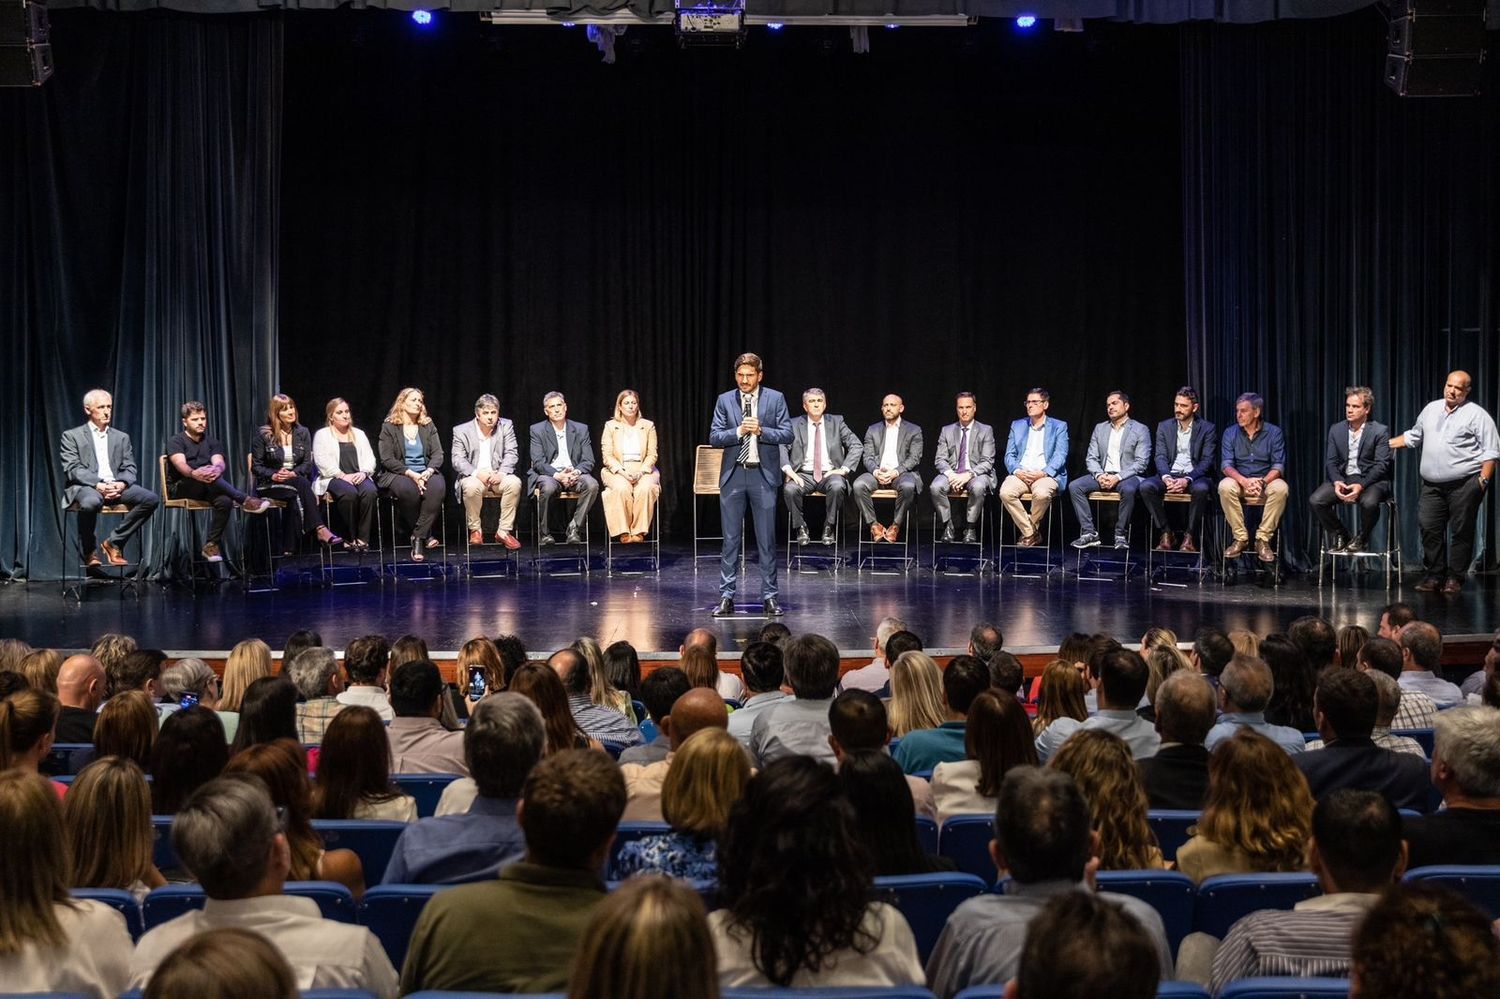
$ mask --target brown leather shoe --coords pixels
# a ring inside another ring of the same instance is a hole
[[[483,534],[481,530],[476,529],[470,531],[468,535],[468,542],[471,546],[482,545],[485,543]]]
[[[872,523],[870,526],[870,533],[872,541],[881,541],[886,540],[886,535],[884,527],[878,523]]]
[[[1165,530],[1161,532],[1158,542],[1156,546],[1156,550],[1165,552],[1174,550],[1174,538],[1171,530]]]
[[[102,567],[102,561],[96,551],[90,550],[86,559],[86,567],[90,569]]]
[[[900,526],[897,524],[893,524],[886,528],[884,532],[885,541],[892,543],[897,543],[900,532]]]
[[[1434,576],[1427,576],[1415,585],[1414,589],[1419,592],[1434,592],[1440,590],[1443,585],[1443,580]]]
[[[1224,550],[1224,559],[1231,559],[1237,558],[1243,554],[1249,546],[1249,539],[1236,539]]]
[[[1023,537],[1017,542],[1018,547],[1025,547],[1029,548],[1038,546],[1043,541],[1040,532],[1034,532]]]
[[[496,537],[496,541],[501,544],[507,549],[512,551],[520,549],[521,545],[519,541],[514,535],[507,533],[497,533]]]
[[[118,547],[106,540],[100,544],[99,548],[110,565],[115,566],[124,566],[128,564],[128,561]]]
[[[1190,534],[1185,534],[1178,550],[1183,553],[1197,553],[1198,550]]]
[[[1256,553],[1258,560],[1264,563],[1273,563],[1276,559],[1276,555],[1269,541],[1264,539],[1257,539],[1256,544]]]
[[[1442,588],[1443,593],[1449,595],[1457,594],[1461,592],[1463,585],[1462,579],[1450,576],[1444,584]]]

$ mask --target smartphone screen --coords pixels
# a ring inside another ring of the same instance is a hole
[[[199,695],[192,692],[185,692],[180,696],[179,703],[179,707],[184,709],[193,707],[199,705]]]
[[[485,695],[487,684],[481,667],[469,666],[468,671],[468,700],[477,701]]]

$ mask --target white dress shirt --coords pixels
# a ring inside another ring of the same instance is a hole
[[[879,467],[887,469],[897,469],[900,465],[899,441],[901,422],[899,416],[894,423],[887,423],[884,432],[884,439],[881,458]]]
[[[1193,425],[1190,421],[1184,430],[1183,424],[1178,424],[1176,435],[1176,450],[1171,472],[1177,476],[1184,476],[1193,469],[1193,463],[1191,453],[1191,438]]]
[[[0,957],[0,985],[6,993],[48,992],[78,994],[104,999],[113,999],[127,988],[133,946],[123,915],[100,901],[78,901],[78,908],[58,903],[53,908],[66,942],[59,948],[42,948],[33,943],[25,943],[18,952]]]
[[[560,429],[554,427],[558,448],[558,452],[552,464],[555,470],[571,469],[574,465],[567,445],[567,428],[566,424]]]
[[[1040,427],[1034,424],[1029,427],[1027,441],[1020,465],[1021,470],[1034,471],[1042,471],[1046,469],[1045,450],[1045,422]]]
[[[1364,428],[1363,423],[1358,430],[1351,428],[1348,432],[1347,445],[1348,449],[1346,465],[1344,471],[1346,476],[1355,476],[1359,474],[1359,464],[1358,460],[1359,448]]]
[[[1124,424],[1118,426],[1112,425],[1108,437],[1104,467],[1105,474],[1119,474],[1121,467],[1121,448]]]
[[[92,440],[98,468],[99,479],[101,483],[115,481],[114,473],[109,461],[108,452],[108,436],[107,427],[103,432],[90,422],[90,436]]]
[[[353,685],[336,695],[336,699],[340,704],[370,707],[379,714],[383,722],[389,723],[395,716],[386,691],[381,687],[370,685]]]

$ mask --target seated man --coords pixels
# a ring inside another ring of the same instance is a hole
[[[203,888],[207,898],[201,910],[188,912],[147,932],[139,941],[131,962],[131,989],[145,989],[159,964],[181,943],[201,932],[234,928],[255,932],[266,938],[291,965],[299,989],[364,989],[384,998],[397,996],[397,975],[381,944],[368,928],[322,918],[314,900],[283,895],[291,860],[286,835],[266,787],[256,776],[238,775],[212,780],[194,792],[172,821],[172,846],[183,866]]]
[[[1083,728],[1099,728],[1117,735],[1127,743],[1134,758],[1138,760],[1154,756],[1162,741],[1151,723],[1140,717],[1136,710],[1145,692],[1149,679],[1149,668],[1138,653],[1121,648],[1114,648],[1097,656],[1090,656],[1088,681],[1091,688],[1097,695],[1098,711],[1081,722],[1069,717],[1059,718],[1038,735],[1035,743],[1039,761],[1043,763],[1075,732]]]
[[[1328,551],[1352,554],[1363,551],[1380,514],[1381,506],[1392,490],[1393,463],[1388,427],[1368,419],[1373,407],[1373,391],[1364,385],[1346,388],[1345,420],[1336,423],[1329,429],[1325,452],[1325,473],[1327,478],[1310,497],[1309,503],[1326,536],[1332,539]],[[1339,504],[1359,506],[1358,525],[1352,538],[1344,528],[1335,509]]]
[[[65,485],[63,499],[64,508],[76,504],[80,551],[89,567],[100,566],[101,560],[95,550],[95,532],[99,510],[106,505],[122,505],[130,509],[99,547],[106,560],[114,567],[129,564],[122,553],[126,543],[154,513],[160,502],[156,494],[137,484],[137,468],[130,437],[112,426],[112,396],[103,389],[93,389],[84,396],[83,407],[88,418],[87,423],[64,432],[61,439],[60,454]]]
[[[490,695],[475,705],[462,735],[465,759],[471,778],[452,783],[472,783],[472,796],[466,810],[423,819],[407,827],[397,841],[382,881],[388,884],[458,884],[493,879],[504,865],[521,858],[525,843],[516,817],[522,786],[544,751],[545,741],[544,721],[537,707],[522,695],[503,692]],[[451,784],[444,794],[444,803],[452,810],[457,802],[447,793],[457,790]]]
[[[338,702],[345,705],[359,705],[369,707],[380,715],[383,721],[389,723],[395,716],[386,690],[390,645],[381,635],[366,635],[353,639],[345,649],[343,664],[347,680],[346,687],[335,697]]]
[[[836,767],[851,753],[869,751],[885,751],[892,737],[884,702],[869,692],[861,690],[849,690],[837,695],[829,709],[829,744],[834,754]],[[911,775],[905,775],[916,814],[935,818],[936,812],[933,790],[930,781]]]
[[[901,741],[893,756],[907,775],[930,770],[941,762],[958,762],[966,759],[965,741],[968,711],[975,698],[990,687],[989,668],[971,655],[954,656],[942,675],[943,705],[947,717],[939,727],[911,731]]]
[[[225,474],[226,467],[223,444],[207,434],[207,414],[203,403],[193,400],[183,404],[180,409],[183,430],[169,439],[166,450],[168,460],[167,489],[169,498],[199,500],[213,505],[209,531],[200,553],[205,561],[222,562],[220,543],[232,508],[237,504],[245,513],[262,514],[270,507],[268,501],[248,495],[237,489]]]
[[[1459,687],[1437,675],[1436,671],[1440,669],[1443,644],[1441,633],[1430,622],[1412,621],[1403,627],[1398,641],[1403,653],[1402,671],[1397,680],[1403,690],[1427,694],[1439,711],[1459,705],[1464,701]]]
[[[467,775],[462,731],[448,731],[439,721],[448,692],[437,666],[428,660],[414,660],[398,666],[391,677],[390,704],[395,716],[386,729],[391,751],[393,773],[453,773]]]
[[[1181,669],[1164,680],[1157,691],[1155,728],[1162,741],[1156,755],[1137,762],[1151,809],[1201,810],[1207,797],[1209,752],[1204,744],[1216,716],[1214,689],[1201,674]]]
[[[1066,465],[1069,443],[1067,422],[1047,417],[1051,396],[1045,388],[1035,387],[1027,391],[1025,398],[1026,417],[1012,421],[1003,462],[1008,473],[999,490],[1000,502],[1011,518],[1020,536],[1017,545],[1031,547],[1042,544],[1040,525],[1057,491],[1067,485]],[[1021,497],[1029,492],[1032,497],[1030,512],[1023,506]]]
[[[1262,517],[1256,533],[1256,555],[1261,562],[1273,563],[1276,558],[1271,542],[1284,510],[1289,490],[1285,478],[1285,446],[1281,428],[1262,421],[1264,399],[1256,393],[1243,393],[1236,401],[1235,415],[1236,425],[1225,430],[1221,442],[1220,455],[1223,477],[1218,486],[1220,504],[1234,538],[1224,553],[1225,560],[1238,558],[1250,546],[1250,536],[1246,527],[1243,500],[1257,500],[1263,503]]]
[[[765,641],[756,641],[747,646],[741,656],[741,672],[745,687],[746,697],[741,707],[730,715],[727,730],[748,748],[755,720],[761,712],[792,697],[786,687],[783,655],[780,647]]]
[[[1361,647],[1356,659],[1356,667],[1363,672],[1383,674],[1396,682],[1401,695],[1390,727],[1398,731],[1432,728],[1437,709],[1431,697],[1422,691],[1399,686],[1399,678],[1403,675],[1404,651],[1397,641],[1384,638],[1371,638]]]
[[[639,728],[620,710],[592,703],[592,680],[587,662],[577,650],[571,647],[557,651],[547,660],[547,664],[561,679],[569,697],[569,707],[580,729],[590,738],[624,748],[640,745],[644,740]]]
[[[957,422],[942,427],[935,455],[936,475],[929,486],[933,506],[941,525],[939,542],[954,542],[957,536],[951,521],[951,496],[967,490],[966,524],[962,537],[963,543],[970,544],[979,542],[977,531],[986,499],[994,487],[996,444],[992,427],[976,420],[977,403],[973,392],[964,391],[956,396]]]
[[[762,768],[785,755],[808,755],[832,765],[835,759],[828,743],[829,727],[828,714],[834,695],[838,678],[839,656],[837,647],[827,638],[814,634],[805,634],[790,641],[782,651],[786,679],[794,693],[794,698],[771,706],[760,712],[752,725],[750,748],[758,766]]]
[[[1113,390],[1106,397],[1107,420],[1096,425],[1091,436],[1086,456],[1087,474],[1068,485],[1069,496],[1082,533],[1073,543],[1073,547],[1080,549],[1098,546],[1100,541],[1093,519],[1088,496],[1093,491],[1117,492],[1119,499],[1113,546],[1117,550],[1129,550],[1128,527],[1141,477],[1148,470],[1151,451],[1150,432],[1145,425],[1129,417],[1130,397],[1122,390]]]
[[[722,699],[712,690],[700,687],[691,689],[678,698],[670,712],[661,722],[663,731],[671,739],[671,750],[663,760],[647,764],[621,763],[620,770],[625,781],[627,797],[623,821],[636,822],[664,822],[661,806],[662,789],[675,753],[691,735],[705,728],[727,728],[728,710]]]
[[[928,960],[926,970],[929,987],[941,999],[948,999],[972,985],[1000,985],[1016,975],[1029,928],[1051,899],[1067,893],[1091,891],[1090,875],[1097,862],[1098,833],[1092,831],[1089,807],[1071,776],[1056,770],[1018,765],[1007,772],[1000,789],[990,852],[1000,876],[1010,875],[1001,892],[983,894],[961,903],[950,916]],[[1146,932],[1155,947],[1161,980],[1173,978],[1173,960],[1160,916],[1149,904],[1129,896],[1101,892],[1096,896],[1124,911]]]
[[[850,472],[860,467],[863,445],[841,416],[826,413],[826,396],[822,389],[814,387],[805,390],[802,397],[804,414],[791,420],[792,443],[780,445],[780,467],[786,479],[782,489],[799,545],[811,545],[811,538],[804,515],[804,497],[811,492],[822,492],[825,496],[825,511],[820,543],[826,546],[836,544],[835,532],[838,513],[848,493]]]
[[[1241,978],[1259,976],[1346,977],[1349,973],[1354,932],[1386,887],[1399,882],[1406,868],[1406,845],[1401,838],[1401,819],[1391,804],[1375,792],[1340,790],[1317,802],[1312,818],[1313,833],[1309,848],[1309,866],[1318,878],[1322,895],[1297,903],[1290,911],[1270,909],[1251,913],[1235,922],[1214,956],[1211,985],[1216,995],[1229,983]]]
[[[1391,731],[1392,721],[1396,715],[1404,695],[1396,681],[1377,669],[1364,669],[1363,673],[1375,683],[1379,700],[1379,708],[1375,727],[1372,732],[1372,741],[1379,747],[1397,752],[1409,753],[1426,760],[1426,753],[1419,742],[1409,737],[1397,735]],[[1308,751],[1324,748],[1325,742],[1320,738],[1307,741]]]
[[[873,641],[874,658],[869,664],[848,671],[841,676],[839,683],[840,689],[859,689],[879,694],[888,688],[890,677],[889,667],[897,656],[888,654],[886,647],[888,641],[895,634],[908,631],[904,621],[894,616],[885,616],[877,625]]]
[[[658,735],[650,742],[623,750],[619,758],[620,763],[648,764],[664,760],[671,751],[671,738],[664,723],[676,701],[692,687],[686,675],[679,667],[665,666],[653,670],[640,684],[641,699],[651,721],[657,726]]]
[[[1500,711],[1487,707],[1461,707],[1437,715],[1431,772],[1433,781],[1441,795],[1446,808],[1429,816],[1405,818],[1404,833],[1410,847],[1410,866],[1417,867],[1439,864],[1500,865]]]
[[[867,471],[856,479],[853,488],[855,501],[874,541],[896,542],[906,514],[916,500],[922,484],[917,473],[923,454],[923,440],[921,428],[902,419],[904,404],[900,396],[888,393],[882,400],[881,409],[883,420],[868,427],[863,443],[862,460]],[[880,489],[893,489],[897,494],[891,526],[887,528],[878,523],[871,494]]]
[[[1378,696],[1373,680],[1358,670],[1332,669],[1319,678],[1314,697],[1314,717],[1326,747],[1315,753],[1297,753],[1292,759],[1305,776],[1315,800],[1341,788],[1378,791],[1397,807],[1427,812],[1431,787],[1425,762],[1408,753],[1393,752],[1374,745],[1371,736],[1378,713]]]
[[[1095,999],[1104,995],[1114,999],[1155,999],[1162,976],[1155,943],[1135,919],[1101,895],[1082,891],[1065,893],[1052,899],[1030,923],[1016,976],[1007,986],[1004,999]]]
[[[1265,711],[1275,691],[1274,679],[1268,664],[1253,656],[1235,655],[1219,677],[1219,706],[1222,714],[1218,722],[1210,729],[1205,744],[1210,752],[1222,742],[1232,737],[1237,729],[1245,727],[1264,735],[1289,753],[1301,753],[1305,747],[1304,736],[1297,729],[1270,723],[1265,720]]]
[[[595,907],[607,894],[599,874],[608,858],[627,795],[619,769],[604,753],[579,749],[546,756],[527,776],[517,814],[526,844],[524,859],[502,869],[497,879],[456,887],[439,893],[426,904],[413,931],[400,982],[403,994],[424,990],[533,993],[558,992],[566,987],[570,965]]]
[[[519,462],[519,448],[512,421],[499,417],[498,397],[486,392],[475,402],[475,419],[453,428],[451,453],[457,498],[465,510],[466,528],[471,546],[485,544],[481,518],[483,501],[488,497],[500,498],[501,503],[500,516],[494,542],[512,550],[520,549],[520,543],[513,533],[522,485],[520,478],[514,474]]]
[[[103,702],[107,686],[107,678],[104,668],[93,656],[86,654],[75,654],[62,662],[57,678],[57,693],[60,704],[60,711],[56,727],[55,742],[67,744],[92,743],[98,709]]]
[[[305,649],[289,659],[283,656],[284,669],[296,687],[301,700],[295,705],[299,740],[305,744],[316,745],[321,744],[329,723],[346,706],[335,698],[343,689],[343,680],[334,651],[319,645]]]
[[[1175,540],[1167,522],[1164,494],[1188,495],[1190,499],[1186,528],[1178,551],[1190,553],[1199,551],[1194,539],[1199,538],[1214,487],[1211,475],[1217,438],[1214,424],[1198,416],[1199,396],[1192,386],[1181,386],[1174,397],[1173,417],[1160,423],[1156,429],[1154,455],[1156,475],[1141,482],[1139,493],[1151,514],[1154,527],[1160,534],[1156,547],[1158,551],[1173,551]]]
[[[537,491],[537,511],[542,533],[538,542],[543,546],[553,544],[548,515],[551,499],[561,491],[577,492],[580,496],[563,542],[567,544],[583,544],[583,534],[588,512],[598,495],[600,483],[591,473],[596,463],[589,429],[585,424],[567,419],[567,403],[561,392],[553,391],[544,395],[543,406],[547,419],[530,426],[530,469],[527,482],[527,493]]]

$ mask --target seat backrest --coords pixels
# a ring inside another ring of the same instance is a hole
[[[698,445],[695,450],[695,457],[693,491],[695,495],[716,495],[720,492],[719,485],[723,456],[723,449],[707,445]]]
[[[1220,999],[1344,999],[1349,993],[1349,979],[1343,978],[1254,977],[1242,979],[1229,983],[1218,994]]]
[[[121,889],[89,888],[75,888],[69,892],[74,899],[86,899],[101,902],[118,911],[124,916],[127,927],[133,940],[138,940],[144,930],[141,908],[131,891]]]
[[[1236,921],[1252,912],[1270,909],[1289,910],[1298,902],[1320,895],[1321,891],[1316,877],[1309,872],[1218,875],[1199,883],[1193,929],[1223,939]]]
[[[430,817],[434,815],[442,795],[448,786],[461,775],[454,774],[417,773],[415,774],[393,774],[391,779],[403,793],[410,796],[415,800],[419,817]],[[367,883],[369,879],[369,872],[366,872]]]
[[[153,851],[153,865],[160,871],[172,870],[179,866],[171,840],[170,834],[173,815],[154,815],[152,818],[155,835]]]
[[[1157,840],[1164,858],[1168,860],[1175,859],[1176,852],[1190,838],[1189,829],[1197,824],[1201,813],[1195,810],[1150,810],[1148,814],[1148,823]]]
[[[148,931],[186,913],[204,908],[207,897],[201,884],[171,884],[154,890],[148,894],[141,908],[143,927]],[[285,883],[283,894],[308,898],[316,902],[323,918],[349,923],[355,922],[356,912],[353,896],[347,887],[339,883],[324,881],[294,881]]]
[[[996,875],[994,862],[989,853],[989,843],[994,837],[993,816],[988,814],[950,816],[940,830],[938,853],[942,856],[952,858],[962,872],[982,878],[988,883],[993,883]]]
[[[367,884],[377,883],[382,879],[399,836],[408,826],[406,822],[366,820],[312,820],[312,825],[322,838],[326,849],[349,849],[354,851],[362,862],[364,877]]]
[[[96,751],[92,743],[54,743],[47,757],[41,761],[40,771],[51,776],[75,775],[95,759]]]
[[[403,964],[411,934],[422,909],[430,898],[444,886],[430,885],[376,885],[369,888],[359,901],[356,914],[358,922],[371,930],[383,946],[394,967],[399,969]]]
[[[1163,981],[1157,984],[1157,999],[1210,999],[1210,993],[1202,986],[1194,982],[1178,981]],[[1005,992],[1005,984],[972,986],[957,993],[954,999],[1001,999]]]
[[[924,815],[916,815],[915,820],[916,832],[919,844],[924,852],[930,854],[939,854],[939,828],[936,822],[932,817]]]
[[[1417,742],[1422,748],[1426,757],[1430,760],[1433,753],[1435,736],[1433,728],[1425,728],[1421,729],[1401,730],[1392,730],[1393,735],[1408,737]]]
[[[1429,881],[1443,884],[1459,893],[1487,914],[1491,920],[1500,918],[1500,866],[1441,865],[1417,868],[1407,871],[1404,877],[1406,881]]]
[[[771,988],[751,987],[722,989],[721,999],[934,999],[932,991],[918,986],[865,986],[859,987],[798,988]],[[543,997],[531,997],[531,999],[543,999]]]
[[[1100,890],[1134,897],[1152,906],[1161,917],[1171,951],[1175,954],[1183,939],[1192,931],[1196,899],[1195,887],[1190,877],[1175,871],[1152,870],[1148,871],[1100,871],[1096,878]]]
[[[989,889],[986,881],[972,875],[957,873],[929,874],[877,877],[874,882],[874,899],[894,905],[905,917],[913,933],[920,959],[925,964],[948,918],[963,901],[985,893]]]

